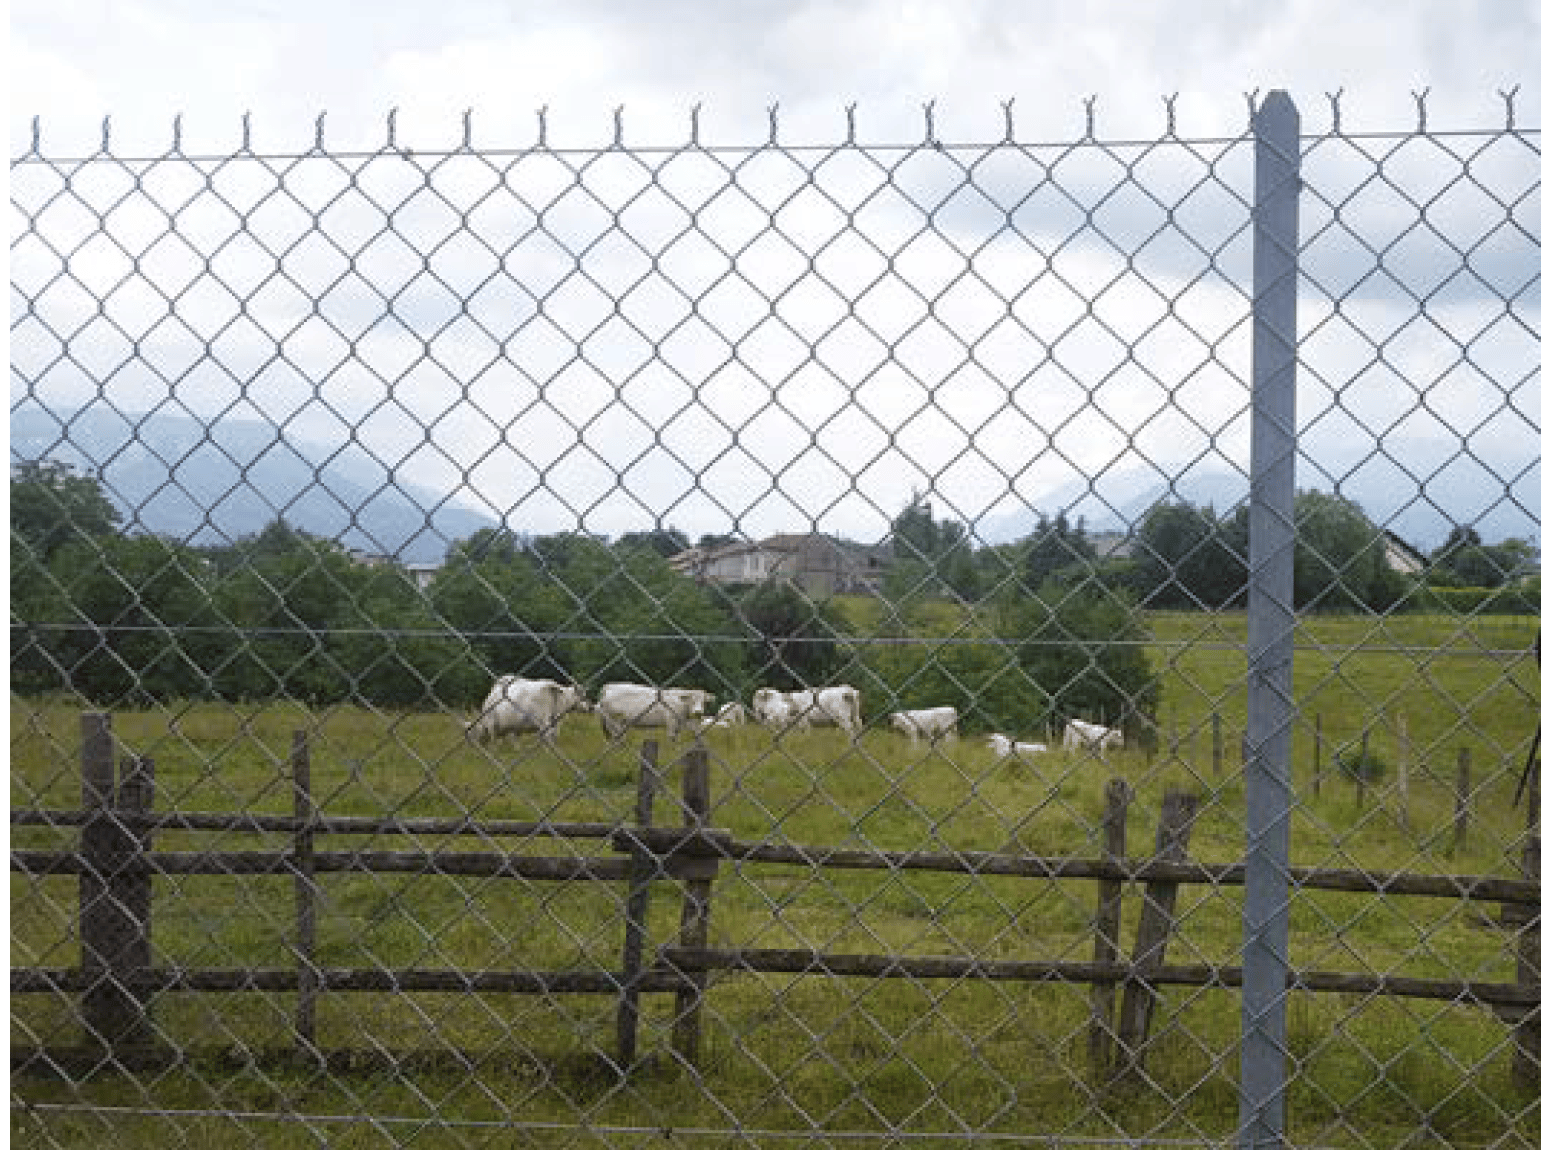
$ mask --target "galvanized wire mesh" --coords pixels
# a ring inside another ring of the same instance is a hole
[[[527,147],[336,148],[200,154],[48,156],[40,140],[12,163],[12,1131],[41,1145],[198,1139],[237,1126],[252,1142],[546,1139],[622,1147],[661,1132],[755,1143],[1229,1143],[1240,1106],[1284,1101],[1297,1145],[1527,1145],[1541,1136],[1533,1063],[1537,1006],[1535,793],[1519,780],[1538,714],[1536,536],[1541,513],[1541,155],[1508,96],[1499,128],[1388,133],[1328,129],[1301,140],[1293,411],[1295,498],[1253,506],[1254,344],[1282,331],[1253,305],[1297,273],[1256,285],[1254,168],[1253,137],[1062,141],[977,143],[910,142],[786,143],[663,146]],[[1285,809],[1264,811],[1290,920],[1271,1031],[1243,1019],[1241,984],[1261,931],[1243,914],[1248,798],[1269,758],[1247,692],[1277,667],[1246,623],[1261,591],[1248,522],[1263,514],[1287,526],[1286,678]]]

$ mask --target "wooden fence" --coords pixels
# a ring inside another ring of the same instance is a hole
[[[11,810],[12,826],[80,827],[79,849],[71,851],[12,850],[11,870],[31,875],[78,875],[81,957],[74,969],[12,968],[12,993],[78,994],[89,1056],[128,1064],[167,1055],[155,1048],[153,997],[167,991],[297,993],[295,1040],[303,1052],[320,1057],[314,1007],[319,994],[357,991],[615,995],[617,1063],[624,1068],[637,1060],[640,995],[667,992],[675,997],[672,1049],[686,1063],[699,1059],[703,999],[716,976],[735,971],[848,977],[1082,983],[1091,985],[1090,1057],[1099,1073],[1119,1081],[1142,1070],[1160,985],[1238,988],[1241,968],[1165,963],[1181,885],[1238,886],[1246,881],[1241,864],[1207,865],[1188,860],[1186,850],[1197,810],[1195,797],[1170,792],[1163,801],[1154,856],[1130,859],[1125,840],[1131,789],[1120,779],[1109,784],[1103,823],[1104,853],[1098,858],[1063,858],[999,852],[858,850],[742,840],[710,825],[710,759],[699,743],[684,755],[681,826],[659,827],[652,816],[661,780],[655,742],[642,744],[635,815],[632,824],[327,816],[313,805],[307,737],[296,731],[290,757],[294,815],[155,813],[153,762],[133,755],[118,762],[108,715],[82,715],[82,810]],[[1092,961],[1027,961],[837,953],[814,949],[753,949],[709,945],[713,882],[724,862],[890,871],[904,870],[1098,883]],[[625,883],[620,970],[323,969],[316,961],[315,905],[320,874],[383,873]],[[1531,836],[1523,853],[1522,877],[1445,876],[1314,868],[1292,870],[1296,888],[1497,902],[1517,926],[1517,979],[1502,983],[1298,970],[1290,976],[1293,989],[1467,1002],[1491,1009],[1515,1029],[1515,1081],[1541,1086],[1541,837]],[[284,969],[187,969],[155,966],[151,947],[152,875],[239,875],[291,876],[296,894],[295,965]],[[318,851],[316,835],[475,835],[603,841],[613,853],[597,857],[522,855],[501,851]],[[266,851],[154,851],[155,830],[288,832],[291,848]],[[649,952],[648,913],[651,894],[660,880],[683,883],[681,914],[671,940]],[[1122,958],[1122,902],[1130,883],[1144,888],[1130,955]]]

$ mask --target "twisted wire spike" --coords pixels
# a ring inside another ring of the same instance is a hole
[[[768,143],[772,146],[778,145],[778,125],[779,103],[772,103],[768,109],[769,131]]]
[[[40,116],[34,115],[31,122],[31,154],[36,155],[40,154],[40,135],[41,131],[40,120]]]
[[[110,139],[111,115],[103,116],[101,134],[101,150],[104,154],[110,152]]]
[[[699,148],[700,144],[700,114],[702,106],[699,101],[690,108],[690,146]]]
[[[385,145],[387,150],[396,150],[396,126],[397,108],[393,107],[387,111],[386,124],[386,141]]]
[[[315,150],[320,151],[324,150],[324,136],[326,111],[322,110],[318,115],[315,122]]]
[[[1093,95],[1082,100],[1085,111],[1085,118],[1084,139],[1089,141],[1095,139],[1095,110],[1096,96]]]
[[[1427,116],[1426,101],[1430,88],[1426,87],[1420,91],[1415,91],[1411,93],[1415,102],[1417,113],[1417,132],[1425,135],[1427,128]]]
[[[536,147],[542,149],[547,148],[547,119],[548,105],[542,105],[537,111],[537,121],[538,125]]]
[[[1004,123],[1004,139],[1006,143],[1015,143],[1014,114],[1014,97],[1001,101]]]
[[[1336,92],[1326,94],[1330,105],[1332,120],[1332,131],[1334,135],[1341,134],[1341,108],[1340,103],[1344,90],[1341,86]]]
[[[242,114],[241,120],[242,124],[242,151],[251,152],[251,114],[249,110]]]
[[[856,146],[856,112],[857,104],[854,102],[847,105],[845,109],[847,131],[846,144],[850,146]]]
[[[1515,100],[1521,85],[1517,84],[1507,91],[1500,90],[1496,93],[1505,103],[1505,131],[1514,131],[1516,114],[1515,107]]]
[[[468,108],[463,111],[463,129],[462,148],[465,150],[470,150],[472,146],[472,109]]]
[[[613,147],[619,149],[623,147],[623,121],[624,105],[618,105],[614,110],[613,116],[614,130]]]
[[[173,118],[172,149],[172,153],[180,153],[182,149],[182,115],[179,111]]]
[[[1166,137],[1175,138],[1177,134],[1177,115],[1176,106],[1179,94],[1175,92],[1169,96],[1163,96],[1166,112]]]

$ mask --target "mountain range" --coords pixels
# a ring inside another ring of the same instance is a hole
[[[1484,541],[1497,542],[1510,538],[1534,541],[1541,536],[1541,443],[1484,444],[1480,455],[1458,444],[1410,438],[1386,439],[1370,454],[1325,442],[1303,442],[1296,466],[1296,489],[1335,492],[1357,503],[1371,521],[1425,552],[1445,542],[1453,526],[1475,526]],[[1029,506],[983,518],[976,532],[987,543],[1012,542],[1030,533],[1041,518],[1064,511],[1072,523],[1083,517],[1089,532],[1130,531],[1154,503],[1181,499],[1195,505],[1212,507],[1223,516],[1248,499],[1249,479],[1240,469],[1213,464],[1194,467],[1175,478],[1151,462],[1143,461],[1046,491]]]
[[[457,503],[451,494],[402,478],[406,465],[377,458],[356,441],[332,445],[294,435],[268,422],[229,419],[206,422],[189,416],[120,412],[103,404],[75,410],[48,409],[30,399],[13,408],[10,421],[12,463],[50,457],[100,477],[127,530],[148,532],[199,544],[219,545],[259,531],[279,515],[293,526],[359,550],[412,563],[437,563],[449,543],[498,524],[494,518]],[[1443,442],[1387,438],[1368,456],[1328,442],[1304,442],[1297,467],[1297,489],[1335,491],[1357,502],[1372,521],[1426,552],[1444,541],[1453,526],[1474,526],[1485,541],[1541,536],[1541,451],[1533,441],[1483,445],[1482,453]],[[1141,461],[1045,491],[1015,510],[984,516],[974,527],[983,543],[1007,543],[1029,535],[1041,517],[1064,512],[1094,532],[1129,531],[1152,504],[1178,498],[1225,513],[1247,500],[1248,478],[1236,467],[1204,463],[1173,479],[1154,462]]]
[[[443,493],[403,480],[356,442],[331,446],[292,436],[272,424],[251,420],[202,421],[184,416],[119,412],[103,405],[77,410],[51,410],[28,400],[10,412],[11,463],[50,458],[96,476],[121,515],[125,531],[152,533],[196,544],[219,545],[258,531],[280,516],[290,525],[366,553],[388,555],[406,563],[437,563],[450,542],[496,524],[491,518],[460,506]]]

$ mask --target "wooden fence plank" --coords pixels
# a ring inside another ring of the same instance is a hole
[[[689,1065],[695,1066],[699,1060],[701,1028],[701,1005],[706,982],[703,976],[693,976],[687,988],[676,993],[672,1047],[678,1056]],[[710,812],[710,760],[706,748],[699,741],[686,753],[682,793],[685,826],[698,829],[706,827]],[[686,947],[704,947],[708,942],[712,876],[686,880],[678,937],[680,945]],[[709,861],[714,877],[717,864],[714,859]]]
[[[622,952],[622,969],[623,981],[617,1015],[617,1057],[621,1066],[629,1068],[636,1060],[640,1001],[640,989],[646,945],[646,921],[651,883],[659,873],[657,858],[644,844],[637,842],[631,849],[631,875],[625,909],[626,921]],[[641,747],[635,818],[638,829],[652,826],[654,802],[659,776],[657,765],[658,743],[649,739]]]
[[[81,831],[79,896],[81,967],[85,980],[81,1004],[86,1046],[124,1066],[151,1048],[154,1034],[149,1011],[149,993],[136,985],[136,975],[149,967],[151,956],[150,917],[153,881],[149,872],[134,862],[149,846],[149,831],[133,831],[118,818],[119,811],[146,812],[153,801],[153,762],[135,758],[124,763],[121,786],[109,714],[87,712],[81,716],[82,807],[91,815]]]
[[[1149,1037],[1156,999],[1153,984],[1140,976],[1148,970],[1162,965],[1167,945],[1175,925],[1174,915],[1179,887],[1175,882],[1151,881],[1147,886],[1133,952],[1134,978],[1125,986],[1119,1023],[1117,1065],[1120,1076],[1141,1070]],[[1198,807],[1197,796],[1170,791],[1163,799],[1157,835],[1156,858],[1161,861],[1182,862]]]
[[[1515,1028],[1515,1048],[1513,1060],[1513,1079],[1517,1088],[1531,1092],[1541,1088],[1541,1009],[1532,1008],[1527,1015],[1520,1018]],[[1521,988],[1541,989],[1541,912],[1531,908],[1517,935],[1517,982]],[[1533,835],[1527,840],[1522,860],[1522,867],[1527,877],[1541,880],[1541,838]]]
[[[290,757],[294,810],[297,825],[294,834],[293,861],[296,910],[296,930],[295,951],[298,975],[298,993],[296,1007],[296,1037],[301,1050],[313,1058],[319,1053],[316,1032],[317,997],[316,958],[316,904],[314,802],[311,790],[311,765],[309,745],[305,730],[296,730],[293,734]]]
[[[1119,956],[1119,939],[1123,883],[1114,879],[1101,879],[1098,885],[1098,908],[1095,922],[1094,961],[1100,964],[1117,963]],[[1091,1063],[1095,1069],[1106,1070],[1111,1068],[1115,1047],[1114,1020],[1116,988],[1112,983],[1094,984],[1091,994],[1092,1021],[1089,1039]],[[1130,785],[1120,777],[1109,781],[1105,789],[1105,810],[1103,822],[1104,850],[1109,859],[1122,860],[1127,849],[1127,817],[1132,795]]]
[[[1245,870],[1243,863],[1173,863],[1145,860],[1119,860],[964,851],[943,852],[854,850],[830,847],[735,841],[720,829],[686,832],[656,826],[640,839],[660,856],[666,878],[705,878],[715,874],[717,859],[841,869],[910,870],[1064,880],[1162,881],[1217,886],[1244,886]],[[364,871],[376,860],[382,869],[415,873],[470,874],[555,880],[628,878],[629,861],[620,859],[523,856],[507,853],[418,852],[317,852],[317,872]],[[1478,875],[1426,875],[1353,869],[1296,867],[1289,870],[1291,884],[1300,888],[1384,895],[1406,895],[1541,907],[1541,881]],[[148,852],[126,865],[166,874],[291,874],[291,851],[250,852]],[[80,874],[86,869],[80,851],[11,849],[11,870],[34,875]],[[608,836],[617,849],[630,850],[634,829],[611,825]],[[160,825],[153,820],[137,820],[124,815],[124,825]]]

